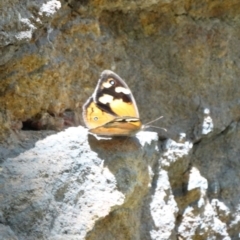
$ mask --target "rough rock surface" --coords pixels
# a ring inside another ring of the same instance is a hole
[[[239,83],[240,69],[239,60],[240,30],[240,0],[173,1],[155,0],[120,1],[34,0],[25,1],[7,0],[0,3],[0,53],[0,163],[0,239],[226,239],[239,239],[240,227],[239,147],[240,91]],[[64,133],[55,133],[70,126],[82,125],[81,106],[92,93],[99,75],[105,69],[111,69],[125,79],[134,93],[142,120],[146,122],[163,115],[160,125],[168,129],[167,134],[161,132],[158,140],[154,134],[144,133],[133,139],[96,140],[92,135],[87,139],[86,131],[80,127],[67,129]]]
[[[74,127],[60,133],[51,135],[40,141],[37,141],[34,147],[15,157],[6,159],[2,164],[1,177],[1,197],[0,201],[1,211],[2,233],[11,239],[12,235],[17,239],[159,239],[176,239],[175,222],[179,210],[174,195],[174,188],[179,186],[181,175],[175,176],[173,182],[171,174],[175,174],[176,169],[173,164],[178,164],[178,170],[187,174],[189,162],[188,154],[192,147],[191,143],[187,142],[178,144],[172,141],[168,140],[160,146],[157,133],[145,132],[138,134],[136,138],[116,138],[98,139],[91,135],[87,135],[87,130],[80,127]],[[174,183],[176,179],[180,180]]]

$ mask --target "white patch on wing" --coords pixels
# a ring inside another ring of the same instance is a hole
[[[105,88],[109,88],[112,87],[112,84],[108,83],[110,82],[105,82],[101,85]]]
[[[117,118],[119,119],[114,119],[115,122],[121,122],[125,120],[122,118]]]
[[[110,95],[106,94],[103,95],[103,96],[98,99],[98,101],[104,104],[106,104],[112,102],[114,97]]]
[[[123,87],[116,87],[115,90],[115,92],[119,93],[123,92],[122,93],[126,94],[130,94],[132,92],[128,89]]]
[[[125,120],[128,122],[135,122],[140,120],[136,118],[130,118],[132,119],[129,118]]]

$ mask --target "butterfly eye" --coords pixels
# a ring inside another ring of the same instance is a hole
[[[94,117],[93,120],[96,121],[98,120],[98,117]]]

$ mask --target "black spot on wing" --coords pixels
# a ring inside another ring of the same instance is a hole
[[[106,113],[110,114],[114,116],[117,116],[115,112],[113,111],[112,110],[109,104],[110,103],[104,104],[100,102],[96,102],[96,105],[103,111],[108,112]]]
[[[119,93],[115,92],[115,87],[113,86],[114,87],[106,88],[102,89],[102,90],[97,92],[96,95],[96,99],[98,102],[98,99],[106,94],[114,97],[112,98],[114,99],[122,99],[124,103],[125,102],[127,103],[132,102],[132,94],[125,94],[121,92]]]
[[[93,96],[93,100],[100,109],[114,116],[118,116],[111,108],[109,103],[105,104],[102,103],[98,100],[105,95],[109,95],[113,97],[113,100],[117,100],[120,99],[124,102],[127,103],[134,103],[135,105],[135,101],[132,94],[131,93],[127,94],[125,94],[122,92],[117,93],[115,90],[117,87],[121,87],[127,89],[129,89],[126,83],[115,73],[109,70],[104,70],[101,75],[94,93]],[[114,84],[108,88],[104,88],[104,83],[106,83],[110,81],[114,81]]]
[[[101,73],[100,82],[101,83],[107,82],[109,79],[113,79],[115,83],[114,86],[116,87],[120,86],[126,88],[128,88],[127,84],[124,81],[120,76],[113,72],[109,70],[106,70]]]
[[[106,70],[102,72],[98,85],[99,84],[98,90],[96,94],[97,99],[105,94],[106,94],[110,95],[114,97],[114,99],[121,99],[125,102],[128,103],[133,101],[132,98],[132,94],[125,94],[121,92],[118,93],[114,90],[118,87],[129,89],[129,88],[122,78],[115,73],[109,70]],[[108,88],[104,88],[103,85],[105,83],[109,81],[109,79],[112,79],[114,81],[114,85]]]
[[[131,97],[131,94],[117,93],[115,92],[114,88],[106,88],[102,90],[97,92],[95,96],[95,101],[97,106],[104,111],[114,116],[118,116],[117,115],[111,108],[109,103],[105,104],[100,102],[99,99],[100,98],[104,96],[104,94],[106,94],[112,96],[113,96],[113,100],[120,99],[122,99],[122,101],[128,103],[132,103],[133,101]]]

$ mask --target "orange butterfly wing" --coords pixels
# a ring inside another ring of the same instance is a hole
[[[139,119],[139,115],[135,100],[128,86],[118,75],[113,72],[109,70],[102,71],[102,73],[92,97],[84,104],[83,109],[83,117],[84,121],[90,132],[100,135],[117,136],[123,136],[132,135],[141,129],[142,124]]]
[[[116,118],[113,120],[103,125],[89,130],[90,132],[98,135],[113,136],[129,136],[134,135],[141,129],[142,125],[141,121],[137,118],[129,118],[125,117],[123,118]]]
[[[105,124],[108,122],[109,122],[115,118],[114,116],[109,114],[102,110],[93,102],[93,98],[91,97],[85,104],[83,107],[83,118],[86,125],[89,129],[95,128]]]

